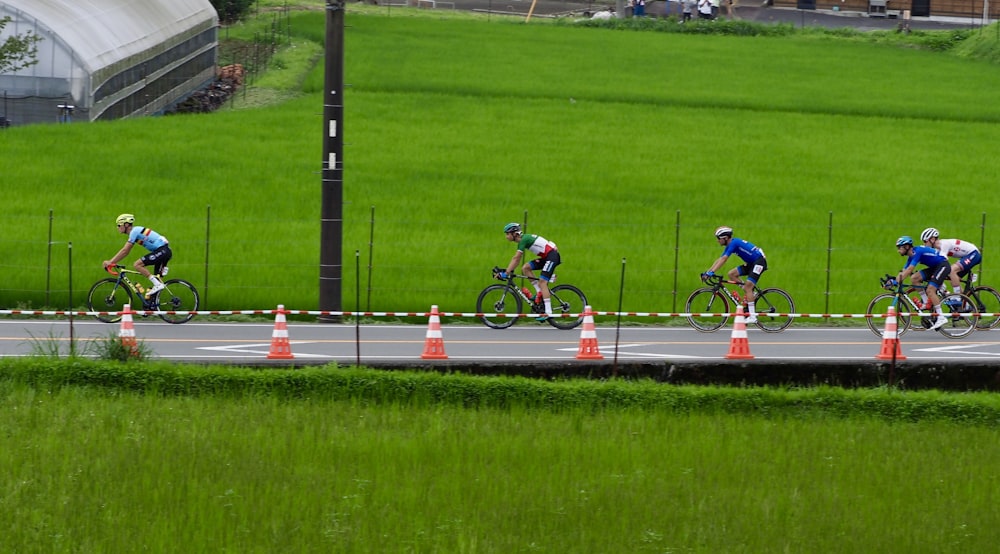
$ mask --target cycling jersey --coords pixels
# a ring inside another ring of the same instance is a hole
[[[723,252],[723,256],[728,257],[735,252],[745,263],[749,264],[765,257],[764,253],[760,248],[749,242],[739,238],[732,237],[729,243]]]
[[[942,264],[947,264],[947,258],[943,256],[934,248],[925,246],[917,246],[913,248],[912,254],[908,258],[903,270],[905,271],[907,268],[914,267],[919,263],[931,268],[938,266]]]
[[[128,238],[129,243],[137,244],[143,246],[152,252],[168,244],[168,240],[163,236],[151,229],[140,226],[134,226],[131,231]]]
[[[974,244],[958,239],[939,239],[938,248],[941,255],[954,258],[962,258],[979,250]]]
[[[557,250],[556,244],[538,235],[530,234],[526,234],[521,237],[516,250],[523,251],[529,251],[540,257],[545,257],[551,252]]]

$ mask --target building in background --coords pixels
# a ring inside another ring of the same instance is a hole
[[[0,75],[0,116],[15,125],[45,122],[96,121],[160,113],[213,81],[216,74],[218,42],[218,16],[209,0],[0,0],[0,17],[9,16],[13,19],[3,30],[0,39],[30,31],[42,38],[38,45],[38,63],[15,73]]]

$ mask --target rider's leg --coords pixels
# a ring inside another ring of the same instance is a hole
[[[936,316],[935,322],[931,325],[931,330],[937,329],[947,323],[947,319],[944,315],[941,306],[941,299],[938,293],[938,289],[944,287],[943,283],[949,278],[950,269],[950,265],[944,264],[935,269],[934,273],[926,278],[927,282],[927,295],[933,307],[933,312]]]
[[[151,272],[147,269],[142,259],[137,259],[134,263],[134,267],[139,273],[148,278],[151,278],[152,276]]]
[[[914,272],[910,277],[910,281],[912,285],[919,285],[923,283],[924,279],[923,270],[919,270]],[[928,299],[928,294],[926,288],[922,288],[919,293],[921,300],[921,304],[920,308],[923,309],[927,307]]]

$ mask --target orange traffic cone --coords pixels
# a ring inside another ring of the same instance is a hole
[[[285,315],[285,310],[283,305],[278,305],[275,320],[275,326],[272,335],[272,340],[270,350],[267,356],[268,359],[291,359],[295,358],[291,351]]]
[[[898,331],[895,308],[889,305],[888,310],[880,353],[874,357],[877,359],[890,360],[894,359],[899,360],[906,359],[906,356],[902,354],[897,331]]]
[[[130,351],[131,356],[138,356],[139,352],[134,328],[134,324],[130,304],[125,304],[123,308],[119,336],[122,346]]]
[[[604,356],[600,353],[596,333],[595,325],[590,305],[585,307],[579,349],[576,358],[579,359],[596,359],[594,360],[604,359]]]
[[[440,324],[440,319],[437,305],[432,305],[429,320],[429,325],[426,333],[425,348],[420,358],[427,359],[447,359],[448,357],[445,352]]]
[[[725,357],[728,359],[751,359],[755,357],[750,353],[746,327],[742,305],[738,305],[733,329],[731,337],[730,349]]]

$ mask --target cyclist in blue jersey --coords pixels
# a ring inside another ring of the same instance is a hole
[[[915,246],[911,236],[900,236],[895,243],[900,256],[907,256],[907,261],[903,269],[897,276],[897,282],[900,283],[911,275],[918,272],[922,281],[927,283],[926,295],[932,306],[934,312],[937,316],[930,329],[935,330],[947,323],[948,319],[942,312],[940,305],[941,301],[937,292],[941,287],[944,280],[949,278],[951,271],[951,267],[946,257],[941,255],[935,248],[928,246]],[[926,269],[920,270],[916,269],[918,264],[926,265]]]
[[[122,248],[114,255],[112,259],[103,261],[104,269],[116,264],[127,256],[135,244],[143,245],[150,252],[136,260],[134,264],[135,269],[150,280],[152,287],[146,292],[146,296],[150,297],[166,287],[156,275],[167,273],[166,264],[173,256],[167,239],[163,236],[149,228],[134,225],[135,217],[131,214],[122,214],[117,217],[116,222],[119,233],[128,235],[126,242]],[[147,266],[153,266],[156,276],[148,270]]]
[[[722,225],[715,230],[715,236],[720,245],[724,246],[724,252],[712,265],[708,271],[702,274],[702,277],[711,276],[722,267],[730,256],[735,253],[745,264],[733,268],[728,274],[729,280],[738,281],[740,276],[746,277],[743,283],[748,312],[745,322],[749,324],[757,323],[754,289],[760,278],[762,273],[767,270],[767,262],[764,252],[757,246],[745,240],[733,237],[733,228]]]

